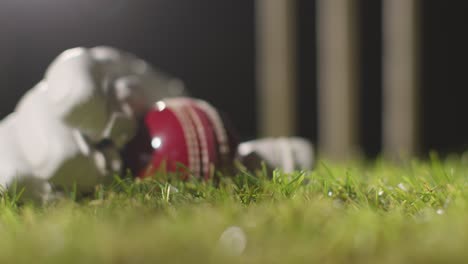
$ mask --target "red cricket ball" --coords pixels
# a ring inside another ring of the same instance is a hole
[[[126,166],[138,177],[146,177],[154,175],[158,169],[163,169],[168,172],[175,172],[186,178],[191,175],[205,179],[211,179],[215,169],[221,169],[227,166],[231,166],[237,146],[237,141],[232,130],[217,109],[204,101],[190,98],[181,97],[166,99],[155,103],[154,107],[148,111],[140,123],[138,131],[134,139],[127,144],[122,153],[122,157]]]

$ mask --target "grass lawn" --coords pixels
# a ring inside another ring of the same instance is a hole
[[[216,188],[210,183],[172,181],[170,186],[164,179],[135,182],[128,180],[116,180],[112,186],[98,188],[91,197],[76,198],[73,192],[69,192],[69,197],[46,206],[18,205],[12,197],[3,197],[0,206],[0,263],[228,263],[232,262],[251,263],[436,263],[468,262],[468,158],[455,156],[442,160],[433,155],[428,161],[412,161],[397,166],[380,161],[335,165],[322,161],[317,161],[317,168],[311,172],[299,172],[289,175],[276,171],[272,179],[267,179],[261,171],[255,174],[241,173],[234,177],[224,177]]]

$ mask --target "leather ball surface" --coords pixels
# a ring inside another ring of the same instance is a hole
[[[131,142],[123,149],[122,156],[126,167],[139,177],[146,177],[154,175],[157,170],[180,173],[185,179],[191,175],[199,178],[208,179],[212,178],[216,169],[221,169],[231,166],[237,146],[233,130],[217,110],[205,101],[182,97],[163,100],[155,103],[140,122],[137,134]]]

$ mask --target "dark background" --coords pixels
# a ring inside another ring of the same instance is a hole
[[[255,106],[255,53],[254,0],[126,0],[0,0],[0,118],[11,112],[20,96],[39,81],[47,65],[63,50],[78,46],[110,45],[132,52],[149,61],[155,66],[183,79],[193,96],[205,99],[229,114],[245,140],[254,138],[257,132]],[[468,25],[468,1],[457,1],[423,0],[421,4],[421,67],[420,132],[423,153],[433,149],[443,153],[466,150],[468,146],[468,124],[465,120],[468,96],[466,67],[468,60],[468,41],[466,29]],[[360,139],[366,153],[370,156],[376,155],[381,149],[381,0],[359,0],[360,12],[359,18],[361,66]],[[297,16],[298,26],[298,86],[299,134],[315,141],[317,136],[316,121],[316,79],[315,0],[298,0]]]

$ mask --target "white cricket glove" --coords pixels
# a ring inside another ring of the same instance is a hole
[[[269,169],[280,169],[287,173],[293,172],[295,170],[312,170],[314,158],[312,144],[306,139],[295,137],[286,138],[285,136],[280,138],[269,138],[254,140],[242,143],[238,146],[237,155],[238,159],[248,168],[252,170],[259,169],[261,168],[261,163],[264,162]]]
[[[181,81],[158,72],[145,62],[131,54],[108,47],[98,47],[90,49],[78,48],[65,51],[54,60],[48,68],[43,80],[25,94],[19,102],[14,112],[0,122],[0,184],[7,188],[17,181],[27,187],[26,193],[34,193],[34,197],[46,197],[49,188],[43,185],[59,185],[65,188],[77,187],[79,191],[86,191],[91,189],[97,184],[105,181],[108,176],[118,170],[120,165],[119,149],[132,138],[135,132],[137,121],[153,103],[165,97],[179,96],[185,93]],[[112,142],[104,147],[101,142]]]

